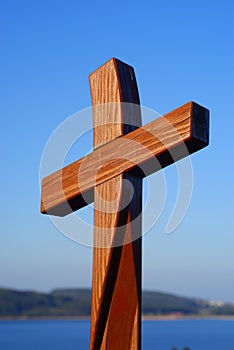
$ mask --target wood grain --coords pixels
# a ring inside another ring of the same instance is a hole
[[[93,259],[92,292],[91,327],[90,336],[90,350],[98,349],[105,350],[109,349],[136,350],[140,349],[141,339],[141,213],[142,191],[142,180],[129,175],[120,174],[94,187],[94,244]],[[131,67],[113,58],[90,76],[90,84],[93,108],[94,132],[94,149],[112,140],[137,127],[141,124],[140,109],[133,114],[119,104],[123,100],[139,104],[139,98],[134,73]]]
[[[117,176],[127,172],[133,175],[141,178],[199,150],[208,145],[209,141],[209,111],[205,108],[193,102],[189,102],[181,107],[150,123],[133,131],[129,130],[129,126],[130,122],[127,122],[126,132],[131,131],[127,134],[110,141],[110,137],[107,138],[107,143],[96,149],[90,154],[43,179],[42,186],[41,213],[62,216],[66,215],[92,202],[93,200],[93,191],[94,187]],[[122,126],[115,121],[117,128],[113,130],[110,124],[108,134],[117,136],[120,131]],[[99,135],[98,126],[94,133],[95,145],[100,146]],[[116,96],[109,96],[111,102],[121,98],[121,94],[116,92]],[[97,84],[98,81],[93,74],[90,78],[93,85]],[[118,83],[111,80],[112,88],[118,87]],[[120,115],[122,111],[113,109],[114,115]],[[112,111],[109,110],[107,114],[109,119],[112,117]],[[104,108],[104,112],[107,107],[96,107],[97,109]],[[124,89],[125,95],[127,96],[127,89]],[[107,78],[103,79],[106,83]],[[135,97],[133,92],[133,101]]]

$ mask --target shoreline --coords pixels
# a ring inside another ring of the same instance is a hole
[[[142,321],[168,321],[189,320],[234,320],[234,315],[198,315],[194,314],[188,315],[169,314],[167,315],[142,315]],[[1,317],[0,318],[0,322],[3,321],[51,321],[55,320],[67,321],[71,320],[72,321],[89,321],[91,317],[87,316],[36,316],[32,317],[24,316],[3,316]]]

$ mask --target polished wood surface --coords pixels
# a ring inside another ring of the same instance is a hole
[[[111,349],[115,350],[137,350],[141,348],[141,225],[142,179],[129,175],[120,174],[101,183],[94,188],[94,240],[92,282],[92,298],[90,344],[90,350],[98,349],[105,350]],[[122,62],[112,59],[93,73],[90,77],[90,84],[92,99],[94,127],[94,148],[99,147],[108,142],[139,126],[141,122],[140,110],[131,116],[132,121],[118,102],[126,101],[139,104],[139,100],[136,82],[133,69]]]
[[[208,145],[209,111],[205,108],[193,102],[190,102],[186,104],[144,126],[130,132],[111,141],[109,135],[107,139],[108,143],[100,146],[99,135],[98,129],[102,126],[97,125],[94,135],[95,144],[99,147],[90,154],[43,179],[42,184],[42,189],[41,212],[53,215],[63,216],[88,204],[93,201],[93,191],[94,187],[123,173],[129,172],[133,175],[139,177],[143,177],[164,167],[190,154],[199,150]],[[122,126],[115,121],[116,130],[110,124],[106,126],[109,130],[108,134],[118,135]],[[112,107],[115,116],[121,115],[121,111],[117,103],[117,106]],[[112,103],[115,98],[121,99],[121,95],[117,93],[109,97]],[[94,86],[98,82],[91,75],[90,80]],[[110,121],[113,113],[109,110],[107,114]],[[97,110],[101,108],[106,112],[107,107],[102,107],[96,106]],[[112,88],[118,87],[118,82],[114,82]],[[138,111],[134,110],[138,119]]]

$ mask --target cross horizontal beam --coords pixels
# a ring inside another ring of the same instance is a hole
[[[190,102],[147,124],[96,149],[91,153],[77,161],[50,175],[42,180],[41,213],[59,216],[64,216],[92,202],[93,200],[93,188],[98,185],[124,172],[128,172],[132,175],[138,177],[144,177],[162,168],[199,150],[208,145],[209,115],[209,111],[205,108],[193,102]]]

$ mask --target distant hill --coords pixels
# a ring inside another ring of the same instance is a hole
[[[50,293],[43,293],[28,291],[20,291],[2,288],[0,291],[0,317],[63,317],[90,316],[91,294],[91,289],[61,289],[55,290]],[[160,292],[154,292],[144,291],[142,298],[143,315],[166,315],[170,314],[191,315],[205,316],[214,315],[234,315],[234,304],[228,304],[209,302],[193,298],[188,298]]]

